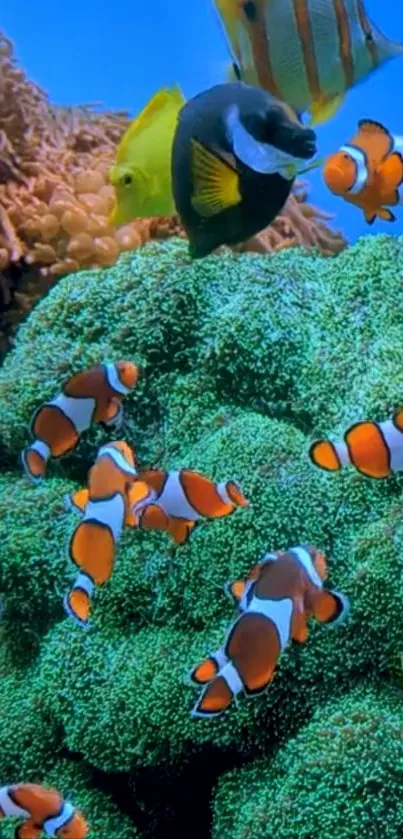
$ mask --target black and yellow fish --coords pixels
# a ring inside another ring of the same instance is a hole
[[[300,172],[313,167],[306,164],[316,151],[316,136],[313,130],[302,125],[294,111],[265,91],[239,82],[215,86],[190,100],[180,112],[172,150],[172,180],[175,206],[190,240],[190,255],[194,258],[204,257],[223,244],[232,245],[245,241],[269,225],[282,209],[290,193],[294,178]]]

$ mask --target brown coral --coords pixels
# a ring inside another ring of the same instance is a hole
[[[11,304],[10,323],[14,322],[25,313],[57,277],[84,267],[113,265],[121,251],[135,248],[151,238],[163,238],[173,235],[185,235],[177,218],[136,220],[117,230],[110,227],[108,219],[113,202],[113,189],[107,182],[107,173],[114,159],[117,144],[129,123],[129,115],[123,112],[101,112],[94,106],[62,108],[52,106],[44,92],[27,78],[15,61],[11,42],[0,32],[0,312]],[[307,203],[305,185],[301,185],[289,199],[283,212],[268,229],[236,249],[268,251],[300,243],[317,247],[325,254],[334,254],[346,246],[343,236],[329,229],[325,222],[328,216]]]

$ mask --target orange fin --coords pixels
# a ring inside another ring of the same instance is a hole
[[[246,585],[244,580],[239,579],[232,582],[227,582],[224,587],[225,593],[238,605],[242,598],[245,591]]]
[[[77,491],[70,494],[66,494],[64,499],[66,508],[72,511],[83,513],[87,504],[88,500],[89,492],[87,488],[82,489]]]
[[[306,643],[308,636],[308,631],[306,623],[306,618],[304,613],[302,600],[298,599],[294,604],[294,611],[292,619],[291,634],[292,639],[298,643]]]
[[[382,192],[384,203],[389,203],[387,196],[387,194],[394,195],[397,193],[397,200],[393,203],[399,203],[399,197],[397,191],[397,189],[403,181],[403,161],[401,155],[396,152],[391,154],[378,166],[377,173],[385,185],[385,189]]]
[[[318,440],[311,445],[308,454],[310,459],[314,465],[327,471],[338,471],[341,467],[340,459],[334,445],[331,441],[323,440]]]
[[[167,532],[169,523],[169,518],[162,508],[155,504],[149,504],[139,515],[139,524],[141,528],[148,530],[156,530],[162,532]]]
[[[348,598],[344,595],[337,591],[320,590],[313,598],[313,607],[312,611],[314,616],[319,622],[335,625],[346,618],[350,607]]]
[[[396,216],[388,209],[384,207],[381,207],[377,212],[377,216],[381,219],[385,221],[391,222],[396,221]]]
[[[358,121],[358,126],[361,131],[370,134],[377,134],[381,133],[387,136],[392,141],[392,137],[388,129],[381,123],[377,121],[369,119],[362,119]]]
[[[117,427],[121,425],[123,418],[123,407],[120,401],[114,398],[112,398],[109,403],[105,412],[102,418],[101,422],[108,427]]]
[[[47,461],[31,446],[24,448],[21,454],[21,459],[23,467],[28,478],[34,483],[40,483],[45,476]]]
[[[374,222],[377,214],[376,211],[365,209],[364,210],[364,215],[366,222],[371,226]]]
[[[400,410],[395,412],[392,418],[392,420],[396,428],[401,432],[403,432],[403,411],[401,408]]]
[[[191,531],[195,527],[195,522],[191,521],[186,521],[169,517],[168,520],[167,532],[168,532],[176,544],[182,544],[186,542],[190,535]]]
[[[229,706],[233,698],[233,694],[226,681],[221,675],[211,681],[202,693],[198,701],[191,712],[191,716],[196,717],[201,717],[205,718],[217,716],[224,712]]]
[[[219,665],[214,656],[212,655],[205,659],[190,672],[189,677],[194,684],[203,685],[213,680],[217,675],[219,671]]]
[[[84,629],[88,628],[90,624],[89,619],[90,615],[91,603],[88,593],[79,588],[73,588],[64,598],[63,603],[65,611],[69,617],[73,619],[77,625]]]

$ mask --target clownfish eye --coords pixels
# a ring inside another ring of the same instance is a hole
[[[132,184],[133,180],[132,176],[130,174],[126,174],[123,178],[123,183],[125,186],[129,186]]]

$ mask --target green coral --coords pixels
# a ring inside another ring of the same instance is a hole
[[[179,829],[163,804],[149,800],[148,784],[165,784],[164,775],[186,785],[186,766],[206,774],[202,785],[194,783],[185,797],[205,808],[211,788],[223,770],[252,758],[264,761],[245,768],[226,778],[218,785],[215,828],[223,837],[241,835],[241,811],[252,831],[252,802],[260,795],[259,772],[271,785],[283,756],[296,798],[303,803],[310,775],[303,784],[292,764],[293,744],[307,736],[317,743],[316,732],[338,708],[355,708],[362,692],[369,711],[383,701],[399,716],[399,700],[389,690],[403,644],[402,476],[374,482],[349,469],[331,476],[313,468],[306,453],[316,434],[339,434],[347,423],[366,416],[382,420],[401,405],[403,324],[399,269],[403,264],[403,238],[367,237],[331,261],[299,249],[268,256],[224,254],[191,263],[182,240],[148,245],[133,254],[124,254],[114,268],[65,277],[36,308],[19,331],[15,347],[0,370],[0,460],[9,470],[0,477],[0,596],[5,606],[1,624],[3,682],[0,691],[1,773],[9,779],[14,765],[28,779],[39,765],[44,778],[63,776],[61,760],[72,774],[71,786],[84,810],[76,759],[79,754],[89,797],[89,819],[98,811],[95,774],[102,773],[106,786],[120,776],[132,789],[140,812],[133,810],[126,830],[144,829],[157,836],[168,819],[171,832]],[[142,466],[197,469],[216,480],[236,478],[251,503],[228,518],[197,524],[187,545],[175,547],[166,535],[126,529],[121,538],[112,579],[95,594],[92,630],[85,634],[63,615],[62,597],[76,575],[66,550],[78,518],[64,507],[64,494],[83,484],[99,445],[109,439],[103,428],[90,429],[72,456],[50,463],[45,484],[32,487],[21,474],[19,452],[28,441],[29,417],[42,401],[53,397],[70,373],[102,360],[136,359],[144,370],[138,385],[126,399],[122,435],[133,445]],[[263,552],[309,541],[328,553],[329,584],[349,595],[353,609],[347,623],[332,630],[311,622],[308,644],[290,646],[282,655],[274,681],[265,695],[250,702],[243,698],[216,721],[193,720],[188,713],[198,694],[186,684],[186,674],[196,662],[221,645],[235,610],[223,591],[224,582],[245,575]],[[309,812],[302,805],[290,814],[283,836],[304,839],[310,830]],[[322,777],[329,825],[336,823],[337,798],[332,806],[333,774],[327,763]],[[278,782],[270,810],[279,825],[283,785]],[[379,773],[378,796],[389,808],[386,776]],[[365,833],[368,823],[355,812],[356,833]],[[394,728],[382,723],[386,743]]]
[[[378,685],[376,691],[352,690],[349,695],[323,705],[315,713],[310,723],[303,727],[296,738],[290,739],[271,761],[263,760],[224,775],[218,785],[215,797],[214,839],[225,837],[237,839],[349,839],[362,835],[369,839],[399,839],[403,829],[403,801],[401,792],[403,779],[403,711],[401,697],[393,690]]]

